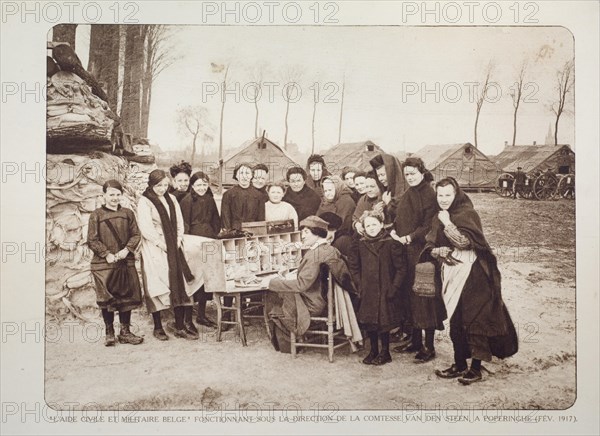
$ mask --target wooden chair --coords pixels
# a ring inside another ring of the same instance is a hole
[[[326,295],[327,309],[326,316],[311,316],[309,328],[304,335],[312,335],[319,339],[326,337],[327,343],[310,342],[306,341],[302,338],[298,338],[293,331],[290,336],[291,354],[294,359],[297,355],[297,348],[301,347],[308,348],[326,348],[328,351],[328,357],[331,364],[334,360],[334,351],[339,348],[348,344],[353,351],[355,347],[350,338],[344,335],[343,329],[335,330],[335,303],[333,285],[334,279],[326,264],[322,264],[320,273],[322,286],[322,293]],[[326,327],[323,329],[319,329],[319,324]]]

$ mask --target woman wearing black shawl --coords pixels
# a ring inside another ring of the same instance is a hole
[[[406,183],[404,178],[400,161],[394,156],[384,153],[376,156],[370,160],[370,164],[377,175],[382,193],[382,199],[386,206],[384,212],[385,213],[386,227],[392,224],[395,220],[397,204],[399,198],[407,188]]]
[[[308,175],[306,182],[309,188],[315,191],[321,199],[323,196],[323,192],[322,183],[325,178],[331,174],[328,170],[325,163],[323,156],[316,154],[310,155],[307,161],[306,172]]]
[[[200,171],[193,174],[190,180],[191,189],[189,194],[181,200],[180,204],[184,222],[184,230],[186,234],[205,237],[215,239],[221,228],[221,221],[211,188],[209,177],[204,173]],[[216,327],[216,324],[206,316],[206,304],[208,300],[212,299],[212,294],[206,293],[203,286],[193,294],[194,301],[198,303],[198,310],[196,320],[197,323],[208,327]]]
[[[193,276],[185,259],[181,246],[183,240],[184,226],[180,208],[174,196],[167,193],[169,180],[165,172],[157,169],[150,173],[147,187],[139,201],[137,210],[138,216],[138,224],[142,237],[142,260],[144,284],[148,311],[154,316],[154,336],[160,340],[168,340],[161,321],[161,311],[173,305],[175,316],[175,336],[188,339],[198,339],[198,333],[192,321],[192,299],[186,294],[185,281],[193,281]]]
[[[402,165],[404,176],[409,187],[399,199],[396,211],[395,230],[392,236],[406,247],[403,260],[406,264],[407,276],[401,291],[403,316],[405,324],[403,332],[408,333],[408,326],[412,326],[412,334],[410,343],[406,343],[393,350],[399,352],[416,352],[416,362],[425,362],[435,358],[434,339],[435,330],[444,330],[443,322],[446,318],[446,313],[443,301],[439,293],[423,295],[416,292],[413,288],[415,281],[415,273],[421,252],[425,245],[425,237],[431,228],[432,219],[437,211],[436,195],[431,185],[433,178],[432,174],[426,169],[423,160],[417,157],[410,157],[405,160]],[[425,330],[425,345],[423,345],[423,339],[422,330]],[[430,287],[434,290],[434,284],[431,280]]]
[[[455,364],[444,370],[437,370],[435,374],[442,378],[459,378],[460,383],[467,385],[481,380],[481,360],[490,361],[493,356],[504,358],[514,355],[518,349],[518,342],[514,326],[501,296],[501,278],[496,259],[483,233],[480,218],[468,196],[463,193],[455,179],[446,178],[436,184],[437,199],[440,209],[432,222],[432,228],[426,237],[426,252],[442,264],[442,293],[450,321],[450,335],[453,343]],[[471,367],[467,370],[467,360],[472,357]]]

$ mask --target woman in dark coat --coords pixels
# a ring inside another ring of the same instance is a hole
[[[209,177],[204,173],[200,171],[193,174],[190,180],[191,192],[180,202],[184,223],[184,232],[187,234],[215,239],[221,228],[221,222],[217,208],[210,185]],[[217,327],[213,321],[206,317],[206,304],[208,300],[212,299],[212,294],[206,293],[203,286],[193,294],[194,301],[198,303],[198,310],[196,319],[196,323],[210,327]]]
[[[501,278],[496,259],[483,233],[480,218],[468,196],[463,193],[455,179],[447,178],[437,183],[436,188],[439,211],[432,221],[432,228],[426,237],[426,250],[442,264],[442,293],[450,320],[450,335],[454,349],[454,364],[442,371],[435,371],[440,378],[458,378],[459,382],[466,385],[482,380],[481,369],[481,360],[490,361],[493,356],[504,358],[514,355],[518,350],[518,341],[513,323],[501,295]],[[471,366],[468,370],[467,361],[468,357],[472,358]]]
[[[134,335],[130,330],[131,311],[140,306],[142,301],[141,288],[135,264],[134,252],[139,244],[141,239],[140,233],[133,210],[121,207],[119,203],[123,192],[121,184],[115,180],[108,180],[103,186],[105,204],[91,213],[89,220],[87,242],[94,254],[91,264],[91,271],[94,279],[97,303],[101,310],[106,329],[105,346],[115,346],[114,317],[114,312],[118,311],[121,328],[118,337],[119,343],[140,344],[144,338]],[[123,290],[111,289],[109,282],[110,277],[116,269],[119,262],[126,264],[128,290],[123,294]]]
[[[417,362],[425,362],[435,358],[434,339],[435,330],[444,330],[443,322],[446,318],[446,312],[441,294],[433,292],[425,296],[417,294],[413,288],[415,280],[415,268],[425,244],[425,237],[431,227],[432,218],[437,211],[436,195],[431,185],[433,177],[425,167],[424,163],[419,157],[410,157],[402,164],[404,176],[409,187],[400,197],[397,205],[394,237],[406,247],[404,260],[407,270],[407,277],[402,290],[403,311],[404,321],[410,323],[412,330],[411,342],[398,347],[393,351],[404,352],[415,352]],[[425,329],[425,345],[423,345],[422,329]],[[430,284],[432,291],[435,287],[432,280]]]
[[[227,230],[235,229],[240,230],[243,222],[247,222],[264,221],[265,213],[265,203],[264,198],[260,192],[251,185],[253,174],[252,165],[245,163],[240,163],[234,168],[233,177],[239,184],[229,189],[223,194],[221,206],[221,216],[223,228]]]
[[[322,182],[323,192],[323,197],[316,215],[320,215],[326,212],[331,212],[342,218],[342,225],[337,231],[338,236],[353,234],[352,219],[356,205],[351,197],[351,190],[336,176],[329,176],[324,178]]]
[[[306,250],[298,267],[296,279],[287,279],[280,277],[273,278],[269,283],[269,291],[266,296],[265,309],[269,316],[271,324],[272,342],[277,351],[289,352],[290,332],[294,332],[299,337],[303,336],[309,328],[311,316],[322,315],[327,307],[326,296],[322,293],[321,268],[323,264],[327,265],[331,274],[342,287],[350,292],[355,292],[347,265],[343,260],[339,251],[327,243],[328,223],[319,217],[309,216],[300,222],[302,244]]]
[[[376,211],[366,211],[361,218],[361,223],[365,230],[365,236],[358,241],[358,250],[350,253],[349,264],[355,283],[359,284],[359,291],[360,305],[357,318],[362,327],[367,331],[370,339],[370,352],[362,362],[366,364],[381,365],[392,361],[389,351],[390,331],[399,326],[401,321],[399,293],[405,274],[405,264],[402,260],[403,246],[391,238],[388,231],[384,229],[384,216]],[[378,340],[381,340],[382,350],[379,350]]]
[[[322,198],[323,196],[323,190],[322,183],[327,176],[331,175],[326,166],[323,156],[316,154],[310,155],[307,161],[306,172],[309,175],[306,182],[308,186],[312,189]]]
[[[370,163],[374,171],[376,172],[382,193],[382,199],[386,206],[384,211],[386,220],[386,225],[390,225],[394,222],[398,199],[407,188],[406,183],[404,178],[400,161],[394,156],[384,153],[371,158]]]
[[[291,167],[286,174],[286,179],[290,188],[286,192],[282,200],[292,205],[298,214],[298,222],[303,221],[307,216],[315,215],[320,205],[321,197],[312,189],[306,184],[307,178],[307,174],[305,170],[299,167]]]

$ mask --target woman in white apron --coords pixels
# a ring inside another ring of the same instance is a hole
[[[480,217],[474,209],[471,200],[459,187],[457,182],[452,178],[446,178],[436,183],[436,193],[439,211],[432,221],[432,228],[426,238],[427,244],[425,250],[441,263],[441,273],[442,293],[450,323],[450,335],[454,349],[454,364],[445,370],[436,370],[436,375],[442,378],[457,378],[460,383],[466,385],[482,380],[481,361],[491,361],[492,356],[504,358],[514,355],[518,349],[518,342],[514,326],[501,296],[501,279],[496,259],[483,234]],[[471,367],[467,366],[467,358],[471,358]]]

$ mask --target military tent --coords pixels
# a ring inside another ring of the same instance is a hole
[[[233,173],[235,166],[239,163],[248,163],[254,165],[260,163],[265,164],[269,169],[269,181],[272,182],[284,179],[287,171],[290,167],[299,166],[283,149],[269,139],[261,137],[244,142],[240,147],[230,152],[223,160],[222,173],[223,186],[231,186],[237,184],[233,177]]]
[[[426,168],[430,170],[436,181],[446,177],[454,177],[462,188],[481,189],[489,189],[493,188],[499,171],[495,164],[484,154],[469,143],[458,143],[460,144],[440,145],[428,145],[413,154],[412,157],[420,157],[424,161]]]
[[[516,146],[506,145],[503,151],[492,159],[497,166],[504,172],[516,172],[517,167],[521,167],[523,172],[528,173],[544,172],[549,169],[558,174],[566,174],[575,172],[575,155],[569,145],[537,145],[517,145]]]
[[[328,150],[323,154],[327,167],[332,174],[339,174],[344,166],[351,166],[363,171],[368,171],[372,169],[369,162],[375,156],[384,152],[380,147],[369,140],[365,141],[352,143],[341,143],[334,146]]]

